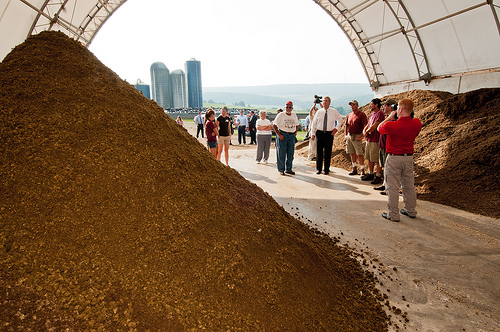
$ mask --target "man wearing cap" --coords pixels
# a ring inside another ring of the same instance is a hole
[[[414,142],[422,127],[420,120],[411,117],[414,105],[413,101],[409,99],[404,99],[399,102],[398,111],[393,111],[378,127],[379,133],[387,135],[386,147],[387,153],[387,159],[385,165],[385,176],[388,194],[388,212],[381,213],[383,218],[396,222],[400,221],[400,213],[414,219],[417,215],[416,208],[416,193],[414,184],[413,161]],[[399,195],[399,190],[400,186],[403,194],[404,208],[398,211]],[[395,122],[396,112],[398,117]]]
[[[294,175],[295,173],[292,169],[296,139],[296,135],[299,123],[297,115],[293,111],[293,103],[289,100],[286,104],[286,111],[278,114],[273,122],[273,128],[277,136],[276,142],[277,162],[277,168],[281,175],[289,174]]]
[[[312,135],[311,138],[313,141],[317,139],[316,144],[316,167],[317,171],[316,174],[321,174],[322,169],[325,175],[328,175],[330,171],[331,155],[334,135],[341,127],[343,119],[339,112],[335,108],[330,108],[331,98],[326,95],[323,102],[323,108],[317,111],[312,123],[311,130]]]
[[[366,114],[360,111],[358,102],[356,100],[352,100],[349,104],[351,108],[352,112],[347,115],[346,120],[345,134],[346,142],[346,153],[350,155],[353,168],[352,172],[348,175],[357,175],[356,158],[359,162],[360,166],[360,172],[364,175],[364,151],[362,142],[363,134],[363,128],[367,125],[368,121]]]
[[[386,148],[386,141],[387,135],[380,134],[379,141],[379,164],[383,171],[387,155]],[[386,118],[389,116],[392,111],[397,109],[397,100],[391,98],[386,101],[382,103],[382,109]],[[385,180],[384,176],[384,182],[381,186],[373,188],[376,190],[379,190],[382,195],[386,195],[385,188],[386,190]]]
[[[365,159],[368,159],[369,170],[369,174],[362,175],[361,180],[366,181],[372,181],[371,184],[378,184],[382,183],[382,171],[379,162],[379,137],[380,135],[377,129],[378,125],[386,118],[381,108],[381,99],[375,98],[369,104],[372,113],[369,118],[368,123],[363,130],[363,133],[366,139]],[[374,172],[376,166],[376,177]]]

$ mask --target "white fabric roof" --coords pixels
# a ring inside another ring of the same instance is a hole
[[[405,89],[426,88],[460,92],[481,87],[500,87],[500,0],[313,0],[333,18],[351,41],[373,88],[383,93],[398,92]],[[4,58],[12,48],[21,43],[30,35],[46,30],[61,30],[88,47],[103,23],[127,0],[0,0],[0,59]]]

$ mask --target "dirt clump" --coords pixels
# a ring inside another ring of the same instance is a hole
[[[415,102],[415,116],[422,121],[423,127],[415,142],[415,180],[418,198],[458,208],[466,211],[496,218],[500,218],[500,172],[495,171],[500,169],[500,120],[498,116],[500,109],[500,87],[472,91],[455,95],[447,92],[415,90],[387,96],[382,100],[393,98],[397,100],[409,98]],[[332,155],[332,166],[351,170],[350,158],[345,151],[344,128],[335,136]],[[368,105],[359,108],[369,116],[371,112]]]
[[[86,48],[59,32],[44,32],[28,39],[12,51],[0,65],[0,329],[4,331],[28,330],[189,331],[203,330],[216,331],[386,331],[389,320],[380,303],[383,299],[375,287],[375,280],[356,260],[352,252],[324,234],[316,232],[292,217],[265,192],[213,158],[203,146],[165,114],[163,110],[99,62]]]

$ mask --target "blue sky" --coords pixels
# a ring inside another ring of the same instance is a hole
[[[134,83],[139,79],[150,84],[149,68],[152,63],[158,61],[163,62],[169,70],[184,69],[184,62],[194,57],[201,62],[203,87],[246,86],[280,84],[349,83],[367,83],[363,69],[349,41],[330,16],[311,0],[192,0],[188,1],[168,0],[128,0],[104,24],[89,48],[101,61],[130,83]]]

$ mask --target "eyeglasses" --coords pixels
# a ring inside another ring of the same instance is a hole
[[[286,106],[286,108],[294,108],[291,106]]]

